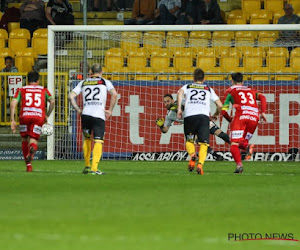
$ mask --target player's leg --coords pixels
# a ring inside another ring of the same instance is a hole
[[[229,135],[225,133],[212,121],[210,121],[210,134],[218,136],[220,138],[224,141],[230,144],[230,139]]]
[[[244,139],[243,138],[243,137],[245,126],[244,120],[239,120],[239,117],[235,117],[233,121],[231,123],[231,142],[230,151],[234,160],[236,164],[236,168],[235,173],[242,173],[243,171],[243,167],[242,163],[240,150],[239,146],[239,142]]]
[[[209,117],[208,117],[204,115],[199,115],[196,123],[197,129],[197,134],[199,142],[198,143],[200,147],[199,150],[198,160],[197,169],[197,173],[202,175],[204,174],[203,170],[203,166],[206,158],[207,156],[207,152],[209,145],[210,128],[209,125]]]
[[[30,138],[28,134],[28,130],[26,122],[27,121],[21,118],[20,117],[19,124],[19,128],[22,144],[22,151],[25,163],[27,166],[27,156],[29,152],[29,138]]]
[[[99,175],[103,174],[102,172],[98,170],[98,166],[102,155],[103,141],[105,129],[105,121],[99,118],[93,118],[93,127],[94,143],[93,154],[91,170],[91,174],[94,174]]]
[[[38,148],[38,141],[40,137],[42,127],[44,120],[37,118],[38,119],[33,119],[31,118],[29,122],[27,124],[27,132],[29,137],[28,148],[28,153],[26,157],[27,169],[28,173],[32,171],[32,162],[34,158],[34,155]]]
[[[195,137],[193,129],[192,124],[190,121],[190,117],[184,119],[184,131],[186,142],[185,144],[186,148],[187,151],[190,157],[190,160],[188,166],[188,170],[192,172],[194,169],[196,160],[195,145],[194,146]]]
[[[82,115],[82,129],[84,138],[83,147],[83,152],[85,163],[85,167],[82,172],[82,173],[86,174],[90,172],[91,168],[90,167],[91,147],[91,124],[90,117],[85,115]]]
[[[230,140],[229,135],[223,132],[215,123],[216,122],[210,121],[210,133],[211,135],[215,135],[222,139],[226,142],[230,144]],[[216,161],[221,161],[223,160],[223,156],[220,155],[216,152],[210,147],[208,147],[208,153],[210,153]]]
[[[249,144],[250,139],[252,138],[258,124],[258,119],[257,121],[249,120],[248,120],[246,124],[246,127],[244,133],[244,144],[246,151],[245,159],[246,161],[250,160],[252,155],[253,155],[254,151],[254,144]]]

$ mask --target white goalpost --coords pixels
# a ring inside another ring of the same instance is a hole
[[[251,160],[278,161],[299,160],[298,150],[300,146],[300,39],[289,39],[290,32],[300,32],[300,25],[273,25],[184,25],[162,26],[158,25],[130,26],[48,26],[48,88],[55,97],[56,103],[55,110],[48,121],[54,125],[54,134],[47,138],[47,159],[82,159],[82,136],[80,125],[80,118],[68,103],[67,96],[70,91],[80,80],[89,75],[88,67],[95,63],[100,63],[103,67],[103,77],[112,81],[118,93],[118,100],[111,119],[107,121],[103,155],[104,159],[159,160],[184,160],[188,157],[184,147],[183,125],[174,123],[167,134],[162,134],[155,122],[156,118],[166,116],[166,110],[163,104],[163,95],[169,93],[175,96],[179,88],[184,84],[192,81],[193,70],[198,67],[205,71],[208,84],[213,87],[223,102],[225,90],[231,85],[231,72],[240,72],[244,74],[245,83],[257,89],[266,95],[268,124],[259,124],[257,131],[251,141],[256,145],[256,152]],[[211,136],[211,147],[227,160],[231,160],[230,148],[221,139]],[[216,122],[224,132],[230,133],[227,121],[221,118]],[[80,95],[76,101],[81,103]]]

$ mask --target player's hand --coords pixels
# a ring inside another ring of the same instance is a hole
[[[112,113],[110,110],[105,110],[105,118],[107,121],[110,117]]]
[[[210,121],[215,121],[213,122],[217,121],[218,117],[218,116],[214,114],[215,115],[210,116]]]
[[[266,114],[265,113],[261,113],[260,116],[260,120],[263,122],[261,123],[266,123],[267,121]]]
[[[183,114],[182,110],[178,110],[177,113],[177,118],[182,119],[182,114]]]
[[[12,121],[11,124],[11,129],[13,133],[16,133],[17,125],[15,121]]]
[[[158,127],[162,127],[164,124],[164,118],[157,118],[156,120],[156,124]]]

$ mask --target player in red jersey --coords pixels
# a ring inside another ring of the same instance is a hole
[[[264,95],[251,88],[247,86],[243,85],[243,75],[240,73],[233,73],[232,76],[232,82],[233,86],[228,89],[225,94],[225,101],[222,108],[222,115],[232,124],[230,125],[231,131],[231,146],[230,150],[235,161],[237,166],[235,173],[243,173],[243,165],[242,165],[240,149],[248,151],[248,158],[250,159],[252,153],[254,145],[249,145],[249,140],[251,139],[260,119],[264,122],[267,122],[265,113],[266,109],[266,99]],[[226,112],[229,108],[231,102],[235,110],[235,114],[233,118]],[[261,103],[261,114],[259,114],[259,109],[256,100],[259,100]]]
[[[17,126],[15,119],[15,111],[18,103],[21,102],[20,114],[19,119],[19,125],[20,133],[22,140],[22,150],[25,162],[27,167],[26,171],[31,173],[32,167],[31,162],[37,149],[38,141],[40,137],[42,125],[47,121],[54,107],[54,100],[47,88],[45,88],[39,85],[39,74],[33,71],[28,73],[27,77],[29,85],[23,87],[17,90],[16,94],[11,102],[10,111],[11,109],[11,128],[14,134],[16,132]],[[47,102],[51,103],[46,114]]]

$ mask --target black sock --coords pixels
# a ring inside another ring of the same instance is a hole
[[[217,136],[219,137],[225,141],[225,142],[230,143],[230,140],[229,135],[223,132],[222,132]]]

